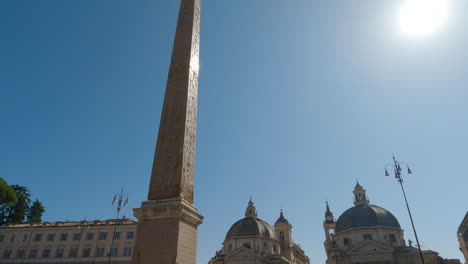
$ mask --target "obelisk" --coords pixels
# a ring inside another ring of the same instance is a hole
[[[132,264],[196,264],[196,256],[197,228],[203,218],[193,205],[194,191],[194,170],[195,152],[199,58],[200,8],[200,0],[181,0],[177,25],[160,124],[149,189],[148,200],[142,203],[141,208],[134,209],[134,214],[138,221],[135,245],[132,260]]]

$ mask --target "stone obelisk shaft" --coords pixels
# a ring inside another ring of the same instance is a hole
[[[148,199],[153,200],[164,198],[181,197],[193,204],[194,165],[195,155],[198,80],[199,60],[200,9],[200,0],[182,0],[179,15],[170,66],[156,149],[151,177]]]
[[[181,0],[179,15],[167,83],[151,177],[148,196],[148,201],[142,203],[141,208],[134,209],[134,214],[138,221],[136,238],[132,260],[132,264],[195,264],[196,258],[197,226],[201,223],[203,218],[192,204],[193,200],[195,150],[199,56],[200,8],[200,0]]]

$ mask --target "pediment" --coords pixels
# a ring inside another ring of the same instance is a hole
[[[393,252],[394,248],[390,246],[371,240],[364,240],[349,251],[348,250],[348,254],[358,254],[379,253],[384,253]]]
[[[263,257],[262,255],[256,253],[252,250],[247,248],[240,248],[238,249],[230,254],[229,253],[226,257],[225,255],[225,259],[248,259],[255,258],[257,259]]]

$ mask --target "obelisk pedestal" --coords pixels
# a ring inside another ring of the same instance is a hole
[[[137,228],[137,234],[135,244],[135,251],[132,258],[132,263],[136,263],[147,264],[151,263],[172,264],[196,264],[196,258],[197,232],[197,226],[202,223],[203,218],[197,211],[195,207],[181,198],[176,198],[172,199],[163,199],[143,202],[142,207],[134,210],[134,214],[139,221]]]
[[[197,226],[201,224],[203,218],[193,205],[193,197],[197,104],[199,60],[200,6],[200,0],[181,0],[177,27],[172,54],[159,130],[148,195],[148,201],[143,202],[140,208],[134,209],[134,214],[138,221],[135,245],[132,260],[132,264],[195,264],[196,258]]]

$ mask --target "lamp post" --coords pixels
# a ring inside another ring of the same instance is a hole
[[[334,233],[331,233],[330,235],[332,239],[332,243],[335,250],[335,264],[339,264],[338,260],[337,249],[337,245],[335,240],[335,236]]]
[[[123,193],[123,188],[122,186],[120,194],[115,194],[114,198],[112,202],[112,205],[115,205],[117,202],[117,206],[116,211],[117,209],[116,218],[116,223],[115,221],[114,229],[112,235],[112,239],[111,244],[108,261],[108,264],[110,264],[111,259],[112,255],[112,251],[115,238],[115,234],[117,226],[119,220],[119,216],[122,206],[126,206],[128,203],[128,195]]]
[[[400,184],[403,194],[408,212],[411,222],[415,237],[419,251],[420,256],[422,263],[422,264],[426,264],[425,263],[421,248],[414,223],[409,205],[407,199],[405,190],[404,190],[402,174],[402,170],[401,165],[406,166],[407,170],[407,174],[412,174],[412,172],[408,164],[404,162],[398,162],[394,156],[393,157],[393,163],[391,164],[386,164],[385,169],[385,176],[390,176],[390,175],[387,169],[390,166],[393,170],[395,177]]]

